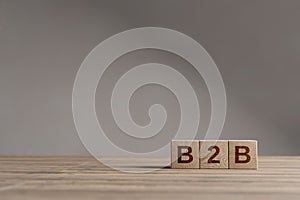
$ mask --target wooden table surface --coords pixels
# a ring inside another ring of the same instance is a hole
[[[259,157],[259,170],[233,170],[189,169],[175,169],[165,168],[154,172],[135,174],[126,173],[112,170],[104,166],[94,159],[90,157],[0,157],[0,200],[12,199],[16,200],[20,199],[24,200],[31,199],[70,199],[74,200],[81,199],[166,199],[218,199],[222,200],[247,199],[263,200],[268,199],[272,200],[283,199],[300,199],[300,157]]]

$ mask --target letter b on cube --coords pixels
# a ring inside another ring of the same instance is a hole
[[[193,169],[199,168],[199,141],[185,140],[173,140],[171,144],[171,168],[195,168]]]
[[[257,169],[257,141],[253,140],[230,140],[229,143],[229,168],[232,169]]]

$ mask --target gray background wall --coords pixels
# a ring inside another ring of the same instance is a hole
[[[299,76],[300,70],[300,0],[255,0],[249,1],[233,0],[221,1],[209,0],[205,1],[143,0],[98,1],[84,0],[18,0],[0,0],[0,132],[0,155],[78,155],[87,154],[78,137],[72,120],[71,99],[73,82],[77,71],[81,63],[90,50],[109,36],[131,28],[147,26],[155,26],[175,29],[192,37],[205,47],[216,63],[223,77],[228,97],[228,109],[227,118],[221,139],[259,139],[259,154],[264,155],[300,155],[299,141],[300,137],[300,95],[299,90],[300,80]]]

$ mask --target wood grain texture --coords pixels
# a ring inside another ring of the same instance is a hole
[[[267,199],[278,200],[298,200],[300,196],[300,157],[259,157],[259,166],[258,170],[204,169],[177,169],[165,168],[154,172],[141,174],[134,174],[124,173],[112,170],[104,166],[93,158],[89,157],[0,157],[0,200],[56,199],[54,200],[110,199],[177,199],[183,200],[198,199],[213,200],[219,199],[226,200],[239,199],[254,200],[263,200]],[[170,158],[158,158],[156,159],[149,159],[149,163],[157,163],[160,159],[167,160]],[[151,168],[151,166],[145,166],[145,168]]]
[[[197,140],[173,140],[171,143],[171,168],[183,169],[192,168],[190,169],[195,169],[199,168],[200,165],[199,160],[199,141]]]
[[[257,141],[255,140],[229,140],[229,168],[232,169],[257,169]]]
[[[228,169],[228,140],[217,140],[219,141],[213,140],[200,140],[200,168],[203,169],[209,169],[217,168]]]

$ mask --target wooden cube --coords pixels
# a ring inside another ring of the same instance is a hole
[[[253,140],[230,140],[229,143],[229,168],[232,169],[257,169],[257,141]]]
[[[183,169],[190,168],[199,168],[199,141],[197,140],[173,140],[171,144],[171,168],[185,168]]]
[[[226,140],[201,140],[200,143],[200,168],[215,168],[228,169],[228,141]]]

